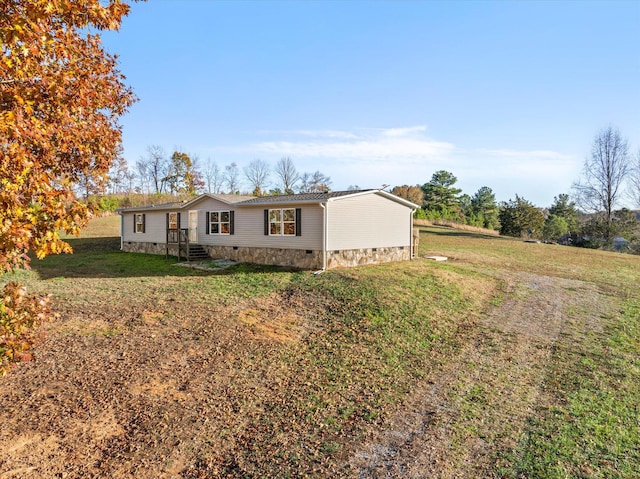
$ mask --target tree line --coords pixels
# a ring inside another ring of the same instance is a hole
[[[208,158],[203,164],[197,155],[189,154],[177,150],[168,156],[161,146],[150,145],[132,169],[121,156],[114,162],[107,175],[100,178],[86,178],[86,182],[79,182],[78,190],[85,198],[106,193],[121,194],[139,193],[148,195],[179,194],[193,195],[205,192],[217,194],[232,194],[273,195],[330,191],[332,182],[331,178],[320,171],[299,172],[291,158],[283,157],[272,167],[268,162],[258,159],[252,161],[242,170],[235,161],[222,166]]]
[[[457,178],[453,173],[445,170],[436,171],[428,182],[421,185],[404,185],[394,187],[391,192],[420,206],[414,217],[418,219],[451,221],[472,226],[496,230],[505,235],[554,241],[560,238],[572,243],[597,246],[611,242],[613,238],[621,236],[630,241],[637,241],[635,214],[631,210],[618,207],[623,197],[640,206],[640,151],[635,157],[631,155],[627,140],[614,127],[606,127],[595,136],[590,154],[585,161],[581,177],[574,184],[570,193],[562,193],[555,197],[552,205],[544,208],[538,207],[519,195],[507,201],[498,202],[491,188],[485,185],[469,196],[456,186]],[[106,192],[151,195],[195,195],[203,192],[236,194],[273,195],[331,191],[331,178],[320,171],[300,173],[291,158],[283,157],[273,166],[257,158],[242,169],[234,162],[222,166],[211,160],[201,163],[199,157],[176,150],[170,156],[159,146],[151,145],[131,170],[125,159],[117,157],[107,175],[81,176],[77,186],[85,197]],[[110,208],[124,205],[115,203]],[[356,185],[348,189],[359,189]]]
[[[614,238],[621,237],[633,244],[640,242],[640,226],[636,212],[619,206],[624,199],[640,207],[640,150],[635,156],[631,154],[628,142],[615,127],[609,126],[598,132],[594,138],[590,154],[585,160],[581,176],[573,185],[570,193],[562,193],[555,197],[552,205],[547,208],[538,207],[519,195],[507,201],[497,202],[492,189],[484,185],[470,197],[455,186],[457,179],[453,173],[443,170],[435,172],[426,184],[412,186],[406,185],[394,187],[391,192],[421,206],[414,216],[419,219],[446,220],[468,225],[498,230],[504,235],[552,241],[562,240],[568,244],[595,247],[610,245]]]

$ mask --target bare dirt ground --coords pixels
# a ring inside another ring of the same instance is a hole
[[[503,279],[512,292],[504,303],[480,320],[484,327],[470,333],[471,337],[456,359],[443,363],[425,385],[412,394],[383,430],[371,432],[363,447],[349,459],[359,478],[469,478],[492,477],[500,463],[499,453],[513,447],[528,418],[554,401],[545,393],[545,382],[551,378],[548,364],[556,341],[579,321],[581,334],[586,334],[600,323],[596,320],[612,307],[593,285],[579,281],[519,273]]]
[[[261,341],[291,341],[301,333],[293,327],[303,313],[301,298],[271,298],[269,306],[245,300],[218,318],[214,331],[203,311],[194,323],[192,310],[169,304],[106,304],[114,320],[105,321],[100,309],[66,311],[67,320],[49,326],[49,335],[37,349],[37,363],[24,365],[1,381],[0,397],[2,425],[0,429],[0,478],[172,478],[238,476],[237,464],[228,461],[235,447],[251,447],[250,414],[260,414],[260,398],[277,386],[279,399],[287,401],[287,384],[276,385],[263,380],[271,375],[252,360]],[[366,478],[424,477],[443,478],[488,477],[499,459],[497,452],[510,446],[529,417],[551,400],[545,394],[549,358],[557,340],[578,316],[584,325],[610,307],[590,283],[518,273],[502,279],[512,294],[481,321],[484,327],[468,331],[460,354],[439,363],[423,386],[414,391],[382,429],[372,428],[361,438],[352,440],[346,464],[336,465],[337,477],[352,476]],[[239,401],[238,374],[256,375],[255,402]],[[257,323],[255,318],[268,310],[277,312],[271,324]],[[230,350],[229,344],[245,346]],[[166,311],[171,311],[171,321],[167,321]]]

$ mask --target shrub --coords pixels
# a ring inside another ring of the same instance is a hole
[[[0,376],[5,375],[15,363],[32,360],[34,356],[29,352],[38,337],[34,329],[52,316],[49,304],[49,297],[41,297],[34,294],[28,294],[25,287],[11,281],[5,286],[0,299]]]

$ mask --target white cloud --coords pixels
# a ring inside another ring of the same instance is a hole
[[[273,136],[283,136],[287,137],[298,136],[320,138],[328,138],[351,139],[357,139],[360,137],[352,132],[336,130],[283,130],[279,131],[275,130],[262,130],[257,133],[262,135]]]
[[[421,125],[417,126],[401,128],[393,128],[382,130],[382,134],[385,136],[394,137],[408,136],[414,133],[418,133],[425,132],[427,128],[426,125]]]
[[[273,162],[287,155],[295,161],[300,171],[320,171],[332,177],[334,189],[342,189],[356,184],[362,187],[377,187],[384,183],[393,185],[410,184],[422,184],[429,181],[434,172],[440,170],[451,171],[458,179],[458,185],[465,193],[472,194],[481,186],[490,186],[500,200],[505,200],[517,193],[540,205],[550,204],[553,196],[567,191],[581,163],[577,157],[542,148],[526,150],[499,148],[480,148],[462,149],[449,142],[436,140],[426,135],[427,127],[420,125],[397,128],[359,128],[352,131],[334,130],[300,130],[260,132],[261,137],[268,136],[269,140],[229,147],[220,147],[210,150],[236,157],[238,162],[257,157]]]
[[[419,133],[424,133],[426,126],[414,126],[405,128],[377,129],[360,129],[357,133],[351,132],[331,130],[303,130],[280,133],[285,139],[260,142],[247,146],[250,150],[259,154],[278,154],[287,155],[297,158],[319,158],[352,162],[376,162],[392,160],[410,162],[449,155],[455,148],[451,143],[432,140]],[[295,135],[310,137],[314,139],[295,139]]]
[[[481,149],[477,152],[484,154],[501,157],[516,158],[528,159],[532,158],[562,160],[573,159],[573,157],[571,156],[548,150],[529,150],[531,151],[524,150],[502,149]]]
[[[374,138],[365,140],[343,141],[277,141],[263,142],[252,145],[251,149],[259,153],[275,154],[275,153],[302,158],[308,157],[338,159],[348,161],[376,161],[393,159],[409,161],[436,156],[448,155],[454,148],[450,143],[402,138]]]

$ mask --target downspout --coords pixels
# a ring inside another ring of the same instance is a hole
[[[122,251],[124,247],[124,216],[123,212],[120,212],[121,221],[120,222],[120,235],[121,241],[120,250]]]
[[[413,217],[414,213],[416,210],[415,209],[411,209],[410,214],[410,243],[410,260],[414,260],[414,253],[413,234]]]
[[[326,203],[322,202],[321,201],[320,205],[323,210],[323,224],[322,247],[322,269],[313,274],[319,274],[327,270],[327,260],[328,226],[328,211]]]

